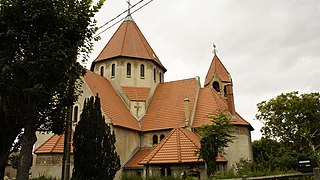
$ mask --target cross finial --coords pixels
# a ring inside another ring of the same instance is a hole
[[[216,46],[213,42],[213,49],[214,47],[213,52],[215,56],[217,52]]]
[[[130,0],[125,1],[128,3],[128,17],[130,14],[130,9],[131,7]]]

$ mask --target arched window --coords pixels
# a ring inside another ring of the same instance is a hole
[[[220,92],[220,86],[218,82],[216,80],[214,83],[213,81],[212,87],[218,92]]]
[[[140,66],[140,77],[145,77],[145,72],[144,65],[142,63]]]
[[[111,71],[111,76],[114,77],[115,75],[115,64],[112,64]]]
[[[155,81],[156,83],[156,69],[154,67],[153,72],[154,83]]]
[[[78,112],[79,110],[78,106],[75,106],[73,112],[73,122],[77,123],[76,122],[78,121]]]
[[[165,137],[164,133],[163,135],[162,133],[160,136],[160,141]]]
[[[127,63],[127,76],[131,76],[131,64],[129,63]]]
[[[158,136],[157,135],[153,135],[153,145],[156,144],[158,144]]]
[[[162,73],[160,71],[159,76],[159,81],[161,84],[162,80]]]
[[[104,66],[101,66],[100,69],[100,74],[103,78],[104,76]]]

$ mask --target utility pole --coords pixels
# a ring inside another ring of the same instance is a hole
[[[66,128],[64,136],[64,149],[62,167],[62,173],[61,180],[69,180],[70,178],[70,157],[71,143],[72,125],[72,111],[73,107],[71,105],[69,108],[68,106],[66,121]]]

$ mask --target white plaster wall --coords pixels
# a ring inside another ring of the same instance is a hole
[[[164,82],[164,76],[163,69],[161,68],[153,62],[151,61],[135,59],[127,58],[115,58],[117,59],[98,62],[95,65],[94,72],[100,75],[100,67],[104,65],[104,77],[108,78],[112,83],[116,83],[122,86],[128,86],[147,87],[151,87],[160,82],[160,72],[161,74],[161,82]],[[140,66],[142,63],[145,67],[145,76],[143,77],[140,76]],[[131,75],[127,77],[127,63],[131,63]],[[115,75],[113,78],[111,75],[111,70],[112,64],[115,64]],[[155,82],[153,76],[154,74],[153,69],[155,68],[156,70],[156,80]]]
[[[33,156],[33,164],[31,170],[31,174],[32,178],[35,178],[43,175],[47,177],[54,177],[59,179],[61,178],[62,168],[62,154],[39,154]],[[70,177],[72,176],[73,164],[73,155],[71,155],[70,160],[71,165],[70,166]],[[45,161],[49,159],[56,159],[53,161]]]
[[[156,131],[144,132],[142,136],[141,142],[141,146],[144,147],[151,147],[155,146],[153,144],[153,136],[156,135],[158,136],[158,144],[160,141],[160,135],[163,134],[166,136],[172,129],[170,129],[168,130]]]
[[[115,146],[116,144],[116,150],[120,158],[121,167],[123,167],[134,154],[140,145],[140,136],[139,134],[140,132],[113,126],[116,136],[116,141]],[[117,172],[115,179],[120,179],[122,174],[122,169]]]
[[[236,131],[235,132],[236,139],[234,139],[232,144],[230,144],[228,148],[225,149],[226,154],[225,157],[226,157],[228,161],[227,166],[227,170],[231,170],[233,167],[234,163],[240,161],[242,158],[245,159],[253,160],[252,145],[251,138],[251,134],[247,127],[242,126],[238,126]]]

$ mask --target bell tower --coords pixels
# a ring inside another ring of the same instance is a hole
[[[164,82],[164,75],[166,69],[161,62],[131,16],[130,11],[130,2],[128,2],[128,14],[114,34],[98,56],[93,62],[90,70],[104,77],[109,80],[113,87],[121,97],[134,116],[139,119],[145,114],[154,92],[158,84]]]
[[[216,54],[216,52],[214,49],[214,56],[209,69],[206,76],[204,86],[207,87],[213,88],[215,91],[223,97],[226,98],[227,96],[227,85],[232,85],[232,81],[231,76],[220,60]]]
[[[204,86],[207,87],[214,89],[221,97],[225,99],[228,106],[228,110],[234,119],[236,118],[236,114],[235,109],[233,91],[233,83],[231,77],[231,76],[216,54],[216,50],[214,48],[214,56],[209,69],[206,76]]]

